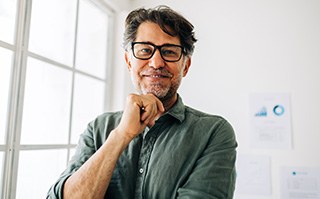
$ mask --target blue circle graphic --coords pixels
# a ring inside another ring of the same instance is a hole
[[[276,105],[273,109],[274,114],[278,116],[279,116],[283,115],[285,110],[284,111],[284,107],[280,105]]]

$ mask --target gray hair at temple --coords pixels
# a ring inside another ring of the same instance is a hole
[[[176,12],[167,6],[158,6],[153,9],[149,9],[141,8],[134,10],[128,14],[125,23],[124,41],[123,44],[124,48],[127,50],[131,43],[135,41],[138,28],[143,22],[152,22],[158,24],[162,30],[166,33],[171,36],[178,36],[180,40],[181,44],[185,50],[185,55],[192,55],[194,48],[194,44],[197,40],[194,35],[194,30],[193,32],[194,27],[191,23],[180,14]]]

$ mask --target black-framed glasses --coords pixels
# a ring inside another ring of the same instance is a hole
[[[182,46],[173,44],[166,44],[159,46],[153,44],[149,42],[132,42],[131,45],[134,57],[138,59],[145,60],[147,60],[151,58],[154,54],[157,49],[159,49],[160,54],[163,60],[167,61],[168,62],[176,62],[180,60],[184,52],[184,48]]]

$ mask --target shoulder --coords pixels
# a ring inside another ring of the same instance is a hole
[[[209,124],[218,123],[229,123],[224,117],[217,115],[211,114],[195,109],[188,106],[185,106],[185,111],[186,119],[189,119],[198,121],[209,122]]]
[[[121,111],[117,111],[119,112],[106,112],[100,115],[99,115],[93,120],[89,123],[90,126],[95,127],[99,127],[107,125],[117,125],[120,121],[123,112]]]
[[[210,136],[216,137],[220,137],[220,136],[224,137],[226,136],[230,138],[235,139],[235,133],[233,128],[230,122],[222,116],[218,115],[211,114],[201,111],[195,109],[187,106],[185,106],[185,122],[191,126],[194,126],[192,127],[199,130],[197,131],[206,134],[209,132]]]

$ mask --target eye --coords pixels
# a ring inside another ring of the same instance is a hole
[[[175,52],[171,50],[163,50],[162,53],[163,55],[168,56],[172,56],[176,55],[176,52]]]
[[[161,51],[162,55],[164,56],[171,57],[175,57],[179,56],[180,53],[179,48],[173,47],[165,47],[167,48],[163,48]]]
[[[147,47],[143,48],[141,48],[138,53],[142,55],[148,55],[152,53],[152,49]]]
[[[146,44],[141,44],[137,43],[136,45],[135,43],[134,50],[135,56],[137,56],[143,58],[147,57],[151,55],[152,55],[152,54],[154,50],[153,46]]]

